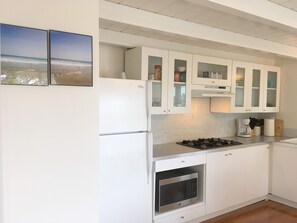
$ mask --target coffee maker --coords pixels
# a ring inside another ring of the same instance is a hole
[[[237,127],[237,136],[241,137],[245,137],[247,138],[251,136],[251,129],[249,125],[250,121],[250,119],[236,119]]]

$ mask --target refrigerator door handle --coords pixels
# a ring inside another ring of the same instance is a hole
[[[153,134],[150,132],[148,132],[147,137],[147,183],[150,184],[150,182],[152,179],[152,167],[153,151]]]

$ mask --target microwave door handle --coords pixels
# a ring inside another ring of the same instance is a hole
[[[150,184],[152,171],[152,165],[153,149],[153,135],[150,131],[147,135],[147,183]]]

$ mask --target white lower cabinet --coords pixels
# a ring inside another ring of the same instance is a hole
[[[206,169],[206,215],[218,211],[264,196],[268,194],[269,158],[269,145],[260,145],[262,146],[247,147],[243,148],[211,153],[207,154]]]
[[[297,164],[296,160],[297,154],[297,145],[293,145],[282,143],[273,143],[272,155],[272,194],[277,196],[283,198],[296,202],[297,202],[297,172],[296,174]]]
[[[207,154],[206,177],[206,214],[212,213],[223,209],[240,203],[244,201],[245,197],[245,180],[244,176],[245,170],[243,149],[239,149],[235,150],[230,150],[218,152],[215,152]]]
[[[248,201],[262,196],[266,196],[268,194],[269,174],[269,145],[263,145],[259,146],[256,146],[247,148],[245,154],[246,152],[246,200]]]

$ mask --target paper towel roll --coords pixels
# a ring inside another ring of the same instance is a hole
[[[264,135],[267,136],[274,136],[275,134],[275,119],[264,119]]]

